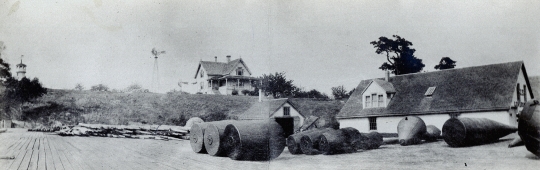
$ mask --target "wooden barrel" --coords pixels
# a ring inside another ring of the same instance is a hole
[[[527,150],[540,157],[540,106],[539,108],[540,102],[537,100],[530,100],[526,102],[521,114],[518,120],[518,133],[521,138],[527,149]]]
[[[234,122],[233,120],[223,120],[225,121],[220,121],[210,122],[206,123],[208,124],[204,131],[204,146],[208,154],[214,156],[226,156],[226,149],[223,144],[224,138],[224,131],[226,126]]]
[[[427,127],[426,125],[426,132],[424,136],[424,139],[427,141],[437,141],[441,136],[441,130],[436,127],[437,126],[432,125],[428,125]]]
[[[324,128],[326,129],[318,129],[304,133],[300,139],[300,147],[301,151],[305,154],[310,155],[320,154],[319,145],[320,137],[321,137],[323,133],[334,130],[335,129],[328,128]]]
[[[420,118],[416,116],[406,116],[399,122],[397,127],[398,137],[399,141],[402,146],[410,145],[419,144],[426,133],[426,126],[423,120]]]
[[[357,148],[357,143],[361,136],[360,132],[353,128],[342,128],[342,129],[330,131],[323,133],[320,139],[319,148],[322,153],[326,155],[329,155],[345,153],[351,153],[356,152]]]
[[[190,130],[190,143],[193,151],[197,153],[207,153],[204,144],[204,132],[206,128],[209,125],[206,123],[196,123],[198,124],[193,124]]]
[[[377,132],[372,132],[368,133],[362,133],[359,142],[358,140],[358,144],[355,144],[357,150],[360,149],[367,150],[376,149],[380,147],[383,143],[383,136]]]
[[[300,140],[303,135],[307,133],[311,132],[315,130],[321,130],[319,129],[312,129],[305,131],[301,132],[288,136],[286,141],[287,147],[290,153],[294,155],[295,154],[301,154],[303,153],[300,147]]]
[[[444,140],[449,146],[454,147],[458,147],[478,145],[494,142],[498,140],[498,139],[516,131],[517,131],[517,128],[504,124],[485,118],[466,118],[463,117],[459,118],[452,118],[448,120],[444,123],[442,131],[442,135]]]
[[[227,155],[234,160],[270,160],[279,156],[284,149],[286,144],[285,143],[284,133],[282,128],[276,121],[272,120],[254,121],[238,121],[231,124],[227,125],[224,131],[225,139],[224,147],[227,149]]]

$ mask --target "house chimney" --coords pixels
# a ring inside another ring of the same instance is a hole
[[[231,56],[229,55],[225,56],[227,57],[227,63],[230,62],[231,58]]]
[[[262,102],[263,94],[262,93],[262,89],[259,89],[259,102]]]
[[[217,56],[215,56],[215,62],[217,62]]]
[[[387,69],[385,72],[385,81],[389,82],[387,81],[389,81],[390,73]]]

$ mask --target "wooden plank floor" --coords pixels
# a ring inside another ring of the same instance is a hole
[[[135,170],[158,169],[163,170],[186,169],[209,169],[213,170],[222,169],[268,169],[268,164],[263,162],[232,161],[228,158],[224,157],[213,157],[206,154],[197,154],[191,151],[189,141],[177,140],[169,140],[169,141],[145,139],[112,138],[104,137],[63,137],[52,133],[38,132],[29,132],[25,129],[9,129],[8,132],[0,133],[0,157],[5,156],[14,156],[14,159],[0,159],[0,169],[19,170],[17,169],[46,170],[81,170],[124,169]]]

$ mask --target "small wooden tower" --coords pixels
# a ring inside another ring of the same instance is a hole
[[[23,64],[22,59],[23,56],[21,56],[21,63],[20,63],[16,65],[17,71],[17,76],[18,80],[20,80],[24,77],[27,77],[25,76],[26,70],[26,66],[27,65]]]

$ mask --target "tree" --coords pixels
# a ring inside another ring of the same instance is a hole
[[[347,91],[342,84],[341,86],[333,87],[331,88],[332,92],[332,94],[334,97],[334,99],[339,100],[349,98],[349,95]]]
[[[2,57],[2,53],[6,48],[6,47],[1,40],[0,43],[0,81],[5,81],[12,76],[10,72],[10,67],[9,63],[5,62]]]
[[[80,91],[84,90],[86,88],[80,83],[76,84],[76,85],[74,89]]]
[[[260,77],[261,81],[260,87],[265,93],[270,94],[275,98],[286,96],[290,96],[295,89],[295,87],[293,84],[293,80],[287,80],[284,72],[277,72],[274,74],[265,75],[264,73],[262,77]]]
[[[42,96],[47,93],[47,89],[42,86],[37,77],[30,81],[28,78],[24,77],[20,80],[11,77],[7,79],[5,84],[6,86],[4,98],[3,100],[9,102],[8,107],[3,109],[9,110],[13,109],[17,106],[19,106],[19,110],[22,115],[22,105],[25,103],[33,101],[33,100]]]
[[[91,91],[108,91],[109,89],[107,86],[102,84],[97,84],[99,85],[95,85],[91,87]]]
[[[450,69],[455,68],[456,64],[455,65],[456,61],[453,60],[448,57],[444,57],[440,60],[439,64],[434,67],[434,68],[439,70]]]
[[[329,98],[326,94],[322,93],[315,89],[313,89],[309,91],[304,91],[298,88],[296,88],[296,89],[293,93],[293,97],[296,98],[312,98],[323,99],[327,99]]]
[[[387,62],[384,62],[379,68],[379,69],[392,71],[393,74],[398,75],[420,72],[425,66],[422,62],[422,60],[415,57],[414,55],[415,49],[409,47],[414,45],[409,41],[397,35],[393,35],[395,39],[390,39],[384,36],[380,37],[378,41],[374,41],[370,42],[376,49],[376,54],[385,54],[386,56]]]

